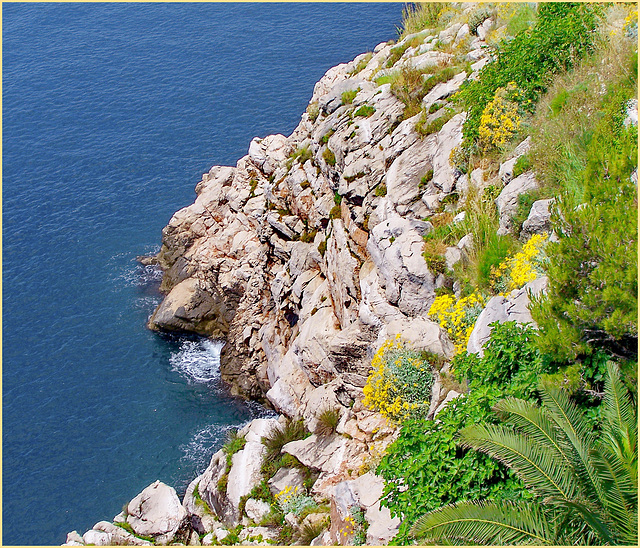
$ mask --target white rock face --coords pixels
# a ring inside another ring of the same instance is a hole
[[[398,307],[401,312],[409,316],[426,315],[435,297],[435,282],[433,274],[429,271],[422,255],[424,243],[422,238],[430,229],[430,224],[420,221],[412,221],[396,216],[378,224],[370,234],[367,250],[382,277],[380,281],[385,289],[385,295],[388,302]]]
[[[245,507],[245,511],[248,517],[256,523],[259,523],[270,511],[271,505],[265,501],[253,499],[247,499]]]
[[[455,182],[455,176],[454,169],[450,162],[450,156],[453,149],[461,144],[462,140],[462,127],[466,118],[466,113],[460,113],[451,118],[442,128],[437,135],[437,149],[433,161],[433,165],[434,175],[432,181],[433,185],[446,194],[450,193],[454,186]]]
[[[127,521],[136,533],[140,535],[156,537],[161,542],[166,543],[172,540],[176,532],[183,523],[188,514],[180,502],[174,489],[159,481],[156,481],[147,487],[128,504],[127,509],[128,514]]]
[[[265,446],[261,443],[248,441],[243,449],[232,456],[232,466],[228,477],[227,496],[232,506],[234,515],[238,520],[238,508],[241,497],[248,495],[253,488],[258,485],[262,478],[260,471],[263,456],[266,450]]]
[[[379,505],[384,486],[384,480],[371,472],[369,472],[356,479],[342,482],[336,485],[331,492],[331,522],[330,537],[333,544],[346,544],[350,535],[343,533],[353,528],[346,527],[347,523],[346,518],[351,516],[350,512],[353,507],[365,509],[365,518],[369,525],[367,532],[366,545],[378,546],[387,544],[397,533],[400,523],[399,518],[392,518],[388,509]]]
[[[536,326],[529,310],[530,295],[536,296],[545,291],[548,281],[548,277],[542,277],[528,283],[522,288],[511,292],[508,297],[496,296],[489,301],[477,319],[467,345],[467,352],[478,354],[481,358],[484,352],[482,347],[490,337],[491,331],[490,324],[497,321],[501,323],[508,321],[515,321],[519,323],[531,323],[535,328]]]
[[[511,228],[511,217],[517,212],[518,200],[518,196],[524,193],[538,188],[538,183],[533,172],[529,171],[520,175],[514,179],[507,185],[504,188],[496,200],[500,221],[500,227],[497,234],[507,234]]]
[[[523,223],[520,237],[522,240],[526,240],[534,234],[542,234],[545,232],[549,233],[551,230],[551,215],[549,207],[553,200],[554,199],[547,199],[545,200],[539,200],[533,203],[528,217]]]

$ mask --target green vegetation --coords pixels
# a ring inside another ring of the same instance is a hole
[[[359,88],[352,90],[348,90],[342,93],[341,98],[342,104],[345,105],[352,104],[356,96],[360,90],[360,88]]]
[[[386,196],[387,192],[387,188],[385,184],[383,183],[381,184],[380,184],[376,187],[374,192],[375,196],[381,197]]]
[[[333,151],[332,152],[327,146],[323,152],[322,156],[326,163],[330,166],[335,166],[336,164],[336,159],[334,154]]]
[[[362,116],[363,117],[368,117],[372,116],[375,112],[375,108],[373,106],[367,105],[363,105],[357,109],[354,113],[354,117]]]
[[[408,348],[399,340],[385,342],[376,353],[371,364],[372,370],[363,389],[365,405],[379,412],[393,422],[397,422],[410,418],[425,417],[430,404],[433,377],[431,365],[426,357]]]
[[[497,48],[495,59],[482,69],[479,79],[472,82],[458,93],[457,98],[468,114],[464,127],[464,148],[472,148],[480,136],[479,130],[485,107],[493,100],[497,91],[513,82],[517,84],[519,92],[517,99],[518,104],[525,112],[533,112],[536,103],[549,86],[554,75],[570,68],[581,58],[594,50],[596,37],[595,29],[603,7],[595,4],[561,3],[539,3],[536,24],[529,30],[518,34],[511,40],[501,42]]]
[[[217,490],[222,493],[226,492],[228,481],[228,476],[232,466],[232,459],[233,455],[243,449],[246,443],[245,438],[239,436],[236,429],[229,431],[226,442],[222,448],[226,456],[226,466],[225,471],[218,481]]]
[[[455,110],[452,108],[446,108],[440,116],[428,123],[427,122],[427,114],[424,110],[420,120],[416,123],[415,130],[422,136],[426,136],[441,130],[445,123],[449,121],[455,114]]]
[[[460,437],[462,447],[476,449],[505,464],[523,481],[533,495],[530,500],[479,502],[464,502],[435,511],[419,519],[412,529],[414,535],[428,542],[441,543],[452,539],[485,545],[500,544],[579,545],[585,544],[634,546],[638,544],[637,447],[637,415],[634,403],[621,381],[616,366],[608,365],[601,432],[593,432],[586,417],[561,389],[540,385],[543,407],[522,399],[508,398],[496,405],[496,411],[508,421],[503,425],[474,425],[461,430]]]
[[[292,441],[303,439],[311,435],[306,429],[302,420],[286,419],[285,423],[279,423],[272,427],[270,431],[262,439],[262,443],[266,446],[265,460],[273,460],[279,457],[283,446]]]
[[[340,419],[340,413],[338,408],[331,408],[324,409],[317,417],[318,422],[316,428],[315,433],[321,436],[326,436],[335,432]]]

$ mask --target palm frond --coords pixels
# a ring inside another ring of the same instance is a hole
[[[572,499],[576,493],[576,487],[573,471],[562,458],[540,447],[533,441],[527,437],[508,428],[500,425],[474,425],[460,430],[460,444],[465,447],[476,449],[489,455],[513,470],[523,482],[540,496],[544,498],[550,497],[557,500]]]
[[[584,414],[569,398],[566,392],[555,387],[541,383],[540,391],[543,402],[543,409],[558,426],[562,432],[562,436],[558,437],[564,444],[568,443],[571,449],[570,454],[572,458],[572,466],[575,473],[574,482],[578,480],[577,484],[584,497],[597,504],[605,495],[601,479],[597,474],[590,456],[595,446],[595,437],[587,422]]]
[[[552,528],[540,506],[534,503],[497,501],[489,502],[465,502],[447,506],[429,513],[418,519],[410,532],[421,542],[441,544],[445,541],[460,541],[467,544],[490,545],[530,544],[535,545],[555,544],[555,538],[549,534]]]
[[[605,382],[604,412],[605,424],[602,439],[607,441],[619,456],[621,460],[627,463],[628,467],[637,473],[637,441],[638,435],[637,414],[627,390],[621,381],[618,368],[611,362],[607,364],[608,373]]]
[[[558,440],[559,429],[546,413],[532,402],[512,397],[507,397],[496,404],[493,409],[500,415],[504,416],[521,432],[543,447],[557,455],[561,459],[565,461],[568,466],[572,466],[573,457],[569,454],[567,444],[561,444]]]

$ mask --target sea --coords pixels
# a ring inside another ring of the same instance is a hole
[[[219,379],[219,342],[186,335],[168,336],[148,331],[146,321],[161,299],[158,270],[137,264],[135,257],[159,251],[162,230],[175,211],[194,202],[196,184],[212,165],[232,165],[247,152],[252,137],[292,132],[310,100],[315,82],[331,67],[396,37],[404,5],[395,3],[24,3],[2,4],[2,545],[60,545],[70,530],[85,531],[100,520],[111,521],[131,498],[157,479],[183,493],[188,483],[206,468],[212,454],[222,446],[228,431],[271,411],[231,396]]]

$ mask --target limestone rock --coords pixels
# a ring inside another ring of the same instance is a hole
[[[274,496],[288,487],[292,489],[297,488],[303,488],[304,484],[304,476],[299,468],[281,468],[276,473],[268,482],[269,488],[271,492]]]
[[[173,331],[179,330],[193,331],[216,338],[223,338],[228,331],[227,311],[224,298],[217,291],[207,288],[207,284],[195,278],[188,278],[175,286],[155,311],[149,322],[149,328],[154,329]]]
[[[509,184],[505,186],[496,200],[500,221],[500,227],[497,234],[506,234],[511,228],[511,218],[517,212],[518,202],[518,196],[524,193],[538,188],[538,183],[532,171],[528,171],[513,179]]]
[[[264,501],[250,498],[246,501],[245,510],[246,515],[252,520],[256,523],[258,523],[269,513],[271,509],[271,505]]]
[[[253,442],[247,441],[243,449],[234,454],[232,458],[232,466],[228,477],[227,492],[227,496],[232,508],[232,514],[235,522],[239,517],[238,514],[238,509],[241,497],[248,495],[255,486],[259,484],[262,478],[260,470],[263,456],[266,450],[265,446],[259,442]]]
[[[549,233],[551,230],[551,215],[549,207],[554,200],[553,199],[537,200],[532,205],[528,218],[523,223],[519,239],[526,240],[534,234],[542,234],[545,232]]]
[[[497,321],[501,323],[508,321],[515,321],[519,323],[530,323],[536,326],[528,308],[530,300],[529,295],[538,295],[545,291],[548,281],[547,277],[542,277],[528,283],[522,288],[511,292],[506,298],[502,296],[495,296],[489,301],[478,317],[475,324],[467,345],[467,352],[483,356],[483,346],[490,337],[491,331],[490,324]]]
[[[121,527],[105,521],[101,521],[94,525],[93,529],[97,531],[102,531],[106,533],[110,536],[110,545],[125,545],[148,546],[154,545],[153,543],[138,538]],[[159,541],[161,542],[164,540],[160,538]]]
[[[462,140],[462,127],[466,118],[466,113],[461,113],[452,117],[442,128],[437,135],[437,148],[433,160],[433,167],[434,175],[432,180],[432,184],[446,194],[451,192],[455,183],[455,176],[454,169],[450,162],[450,156],[453,149],[461,144]]]
[[[91,529],[84,534],[82,538],[84,544],[90,544],[98,546],[108,546],[112,544],[111,537],[109,534],[103,531],[99,531],[94,529]]]
[[[382,344],[387,339],[393,339],[398,335],[414,349],[418,351],[424,350],[430,352],[449,358],[453,356],[454,348],[445,331],[434,321],[421,317],[418,317],[410,319],[406,318],[392,321],[382,329],[378,338],[378,343]]]
[[[426,315],[435,297],[435,278],[429,270],[422,255],[424,243],[422,236],[430,230],[431,225],[421,221],[413,221],[395,216],[375,226],[370,235],[367,249],[381,276],[380,283],[384,286],[386,299],[389,303],[398,307],[401,312],[409,316]]]
[[[137,534],[156,537],[159,542],[171,542],[176,532],[182,525],[188,514],[180,502],[174,489],[159,481],[156,481],[147,487],[128,504],[127,509],[128,514],[127,521]]]

